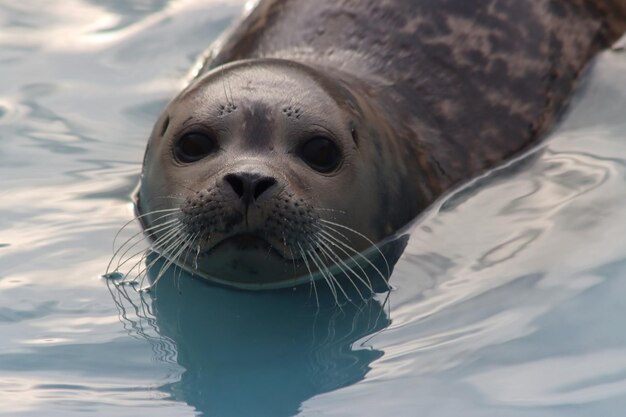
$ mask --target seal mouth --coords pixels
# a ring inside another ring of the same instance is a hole
[[[266,238],[253,233],[246,232],[233,235],[221,240],[213,246],[202,253],[203,256],[210,255],[225,250],[234,250],[244,252],[257,252],[266,254],[268,256],[272,255],[283,259],[290,260]]]

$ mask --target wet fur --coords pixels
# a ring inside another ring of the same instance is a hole
[[[626,30],[626,0],[479,0],[369,0],[265,0],[228,37],[221,48],[205,63],[205,71],[236,60],[266,57],[290,58],[309,65],[354,74],[366,83],[358,93],[372,105],[379,126],[385,126],[390,133],[380,140],[381,158],[378,169],[392,200],[403,189],[409,207],[390,207],[378,217],[392,219],[386,227],[388,231],[396,230],[448,189],[509,158],[533,143],[550,127],[566,103],[575,81],[587,62],[597,51],[610,45]]]

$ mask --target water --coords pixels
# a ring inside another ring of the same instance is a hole
[[[110,257],[113,235],[133,214],[129,197],[136,184],[147,135],[161,107],[183,84],[185,75],[197,57],[243,7],[243,1],[121,1],[67,0],[62,5],[28,0],[18,2],[0,1],[0,411],[1,416],[274,416],[576,416],[623,416],[626,409],[626,278],[626,79],[626,52],[606,52],[593,66],[565,118],[540,148],[518,161],[484,176],[435,206],[414,224],[407,249],[392,277],[394,292],[357,308],[348,304],[341,312],[324,303],[318,313],[306,290],[252,293],[217,288],[186,277],[171,277],[153,294],[141,297],[130,287],[117,288],[100,277]]]

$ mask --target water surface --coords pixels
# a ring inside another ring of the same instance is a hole
[[[59,4],[27,0],[0,4],[0,415],[13,416],[268,416],[555,416],[623,416],[626,403],[626,232],[626,52],[605,52],[590,70],[563,121],[536,151],[479,179],[433,206],[412,227],[408,246],[392,277],[393,291],[367,303],[334,308],[330,301],[317,308],[307,289],[259,293],[226,290],[177,274],[164,281],[151,295],[141,296],[130,287],[117,288],[101,277],[109,260],[114,233],[133,216],[130,195],[137,182],[146,138],[161,108],[181,87],[194,60],[243,8],[243,1],[115,1],[69,0]],[[140,230],[132,224],[127,233]]]

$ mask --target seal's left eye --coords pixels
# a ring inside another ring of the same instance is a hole
[[[340,164],[342,157],[339,147],[329,138],[322,136],[314,136],[302,145],[298,152],[299,156],[312,168],[319,172],[328,173],[336,169]]]
[[[195,162],[207,156],[216,150],[216,142],[212,137],[202,133],[188,133],[181,137],[176,143],[174,149],[175,155],[178,160],[184,163],[188,163]]]

